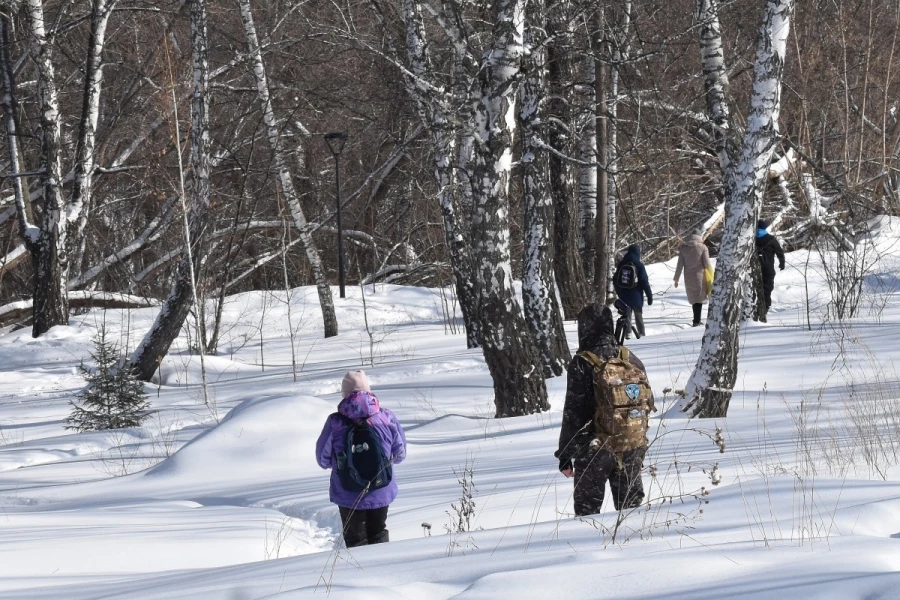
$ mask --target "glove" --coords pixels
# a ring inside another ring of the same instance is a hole
[[[675,280],[674,281],[674,287],[678,288],[678,283],[679,283],[677,279]]]
[[[648,295],[647,300],[648,307],[650,304],[651,306],[653,302],[653,298],[652,295]]]
[[[782,272],[785,268],[785,265],[783,264],[782,263],[779,267],[779,268]]]

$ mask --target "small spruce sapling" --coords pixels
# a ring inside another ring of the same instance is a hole
[[[127,362],[119,366],[121,361],[116,347],[107,340],[105,327],[101,327],[93,340],[94,350],[90,355],[96,364],[96,369],[90,369],[82,363],[79,368],[88,385],[77,394],[78,403],[74,400],[70,402],[72,410],[66,422],[66,428],[78,431],[92,431],[133,427],[138,427],[148,415],[149,404],[143,382],[138,379]]]

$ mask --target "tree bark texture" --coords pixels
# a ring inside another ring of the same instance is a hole
[[[430,75],[431,68],[425,29],[418,3],[414,0],[403,0],[406,53],[411,75],[404,78],[407,90],[414,101],[419,115],[429,134],[435,163],[435,176],[439,189],[439,196],[445,241],[448,249],[455,290],[462,314],[469,348],[481,347],[481,338],[477,294],[473,280],[471,259],[463,234],[457,199],[460,187],[454,164],[457,154],[456,141],[457,133],[445,103],[424,83]],[[461,64],[464,52],[456,48],[453,62],[458,80],[466,79]],[[461,81],[457,81],[456,97],[458,105],[467,99],[467,86]]]
[[[472,219],[473,253],[479,295],[484,355],[494,383],[496,417],[504,417],[541,412],[549,409],[540,358],[531,336],[522,334],[527,328],[513,290],[510,247],[508,183],[511,169],[516,97],[520,77],[523,52],[524,0],[494,0],[493,44],[486,54],[478,78],[478,93],[474,108],[473,138],[474,142],[471,168],[474,211]]]
[[[324,338],[338,335],[338,326],[331,289],[328,285],[324,268],[317,248],[312,238],[304,212],[295,189],[288,161],[281,140],[281,134],[272,104],[268,81],[249,0],[239,0],[239,4],[250,61],[257,86],[257,91],[267,135],[278,176],[280,187],[297,227],[299,242],[305,253],[314,278],[323,315]]]
[[[207,17],[205,0],[190,0],[191,35],[194,82],[192,101],[191,128],[191,183],[185,249],[178,267],[174,284],[153,325],[133,354],[132,367],[139,378],[144,381],[150,381],[174,341],[179,335],[196,296],[195,289],[196,277],[203,259],[207,236],[210,185],[209,80]]]
[[[595,126],[598,160],[601,166],[598,174],[597,193],[597,218],[595,224],[596,251],[594,273],[594,296],[597,302],[605,303],[609,301],[612,287],[610,278],[613,260],[614,245],[610,239],[609,182],[608,170],[609,160],[609,120],[606,102],[609,74],[607,45],[605,41],[605,10],[601,8],[596,12],[591,39],[592,49],[595,59]]]
[[[36,236],[29,240],[32,245],[31,255],[35,281],[33,301],[34,313],[32,336],[38,337],[54,326],[68,324],[68,303],[66,288],[68,268],[66,207],[62,191],[61,142],[61,130],[58,97],[53,64],[51,58],[51,47],[46,34],[43,9],[41,0],[26,0],[26,7],[32,56],[38,75],[38,94],[40,106],[40,126],[41,158],[39,178],[43,194],[41,217]]]
[[[578,90],[580,115],[577,129],[578,135],[578,159],[583,163],[591,163],[578,168],[579,251],[586,281],[591,282],[595,279],[596,243],[597,238],[596,231],[598,174],[597,132],[595,115],[596,105],[596,62],[594,56],[588,55],[582,60],[581,81]]]
[[[769,167],[777,139],[778,119],[781,106],[781,87],[793,0],[767,0],[762,25],[758,36],[748,123],[738,160],[730,165],[727,176],[725,229],[719,253],[708,318],[697,363],[685,389],[693,417],[725,417],[737,375],[740,325],[747,288],[747,272],[754,257],[755,239],[755,225],[768,176]]]
[[[549,160],[549,187],[555,214],[553,232],[553,264],[565,319],[574,319],[588,301],[588,291],[579,253],[578,209],[567,162],[556,153],[551,153]],[[572,125],[571,111],[567,99],[567,88],[572,84],[572,65],[569,55],[573,45],[568,23],[568,0],[549,0],[547,4],[547,89],[547,142],[551,147],[565,155],[571,156],[574,152],[573,140],[570,132]]]
[[[545,378],[561,375],[571,358],[562,324],[562,320],[556,298],[551,246],[553,215],[552,202],[543,184],[546,174],[546,153],[539,148],[544,121],[540,115],[544,85],[542,52],[532,46],[531,25],[526,30],[526,47],[530,48],[524,63],[524,76],[521,88],[518,115],[522,130],[523,149],[520,161],[523,185],[524,203],[524,256],[522,294],[525,320],[538,348]]]
[[[719,0],[697,0],[697,18],[700,28],[700,55],[703,74],[707,110],[713,129],[714,148],[723,174],[727,171],[732,152],[730,136],[730,113],[727,98],[729,84],[726,67],[719,18]]]

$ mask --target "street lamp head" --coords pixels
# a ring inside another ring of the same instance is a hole
[[[324,135],[324,138],[332,154],[335,156],[341,155],[343,149],[347,139],[348,139],[348,134],[341,132],[332,132]]]

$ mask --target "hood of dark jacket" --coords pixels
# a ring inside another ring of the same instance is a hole
[[[579,351],[587,350],[611,343],[615,344],[614,333],[614,321],[610,308],[597,303],[593,303],[586,306],[579,314],[577,318],[579,347]]]
[[[338,412],[346,417],[355,420],[366,419],[375,415],[380,411],[379,401],[375,395],[367,391],[359,390],[351,393],[340,402],[338,406]]]
[[[641,250],[639,244],[630,244],[627,248],[621,262],[631,262],[636,264],[641,262]]]

